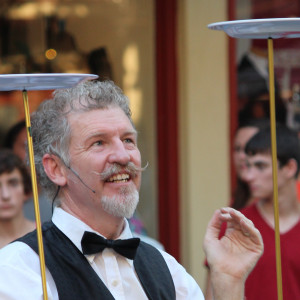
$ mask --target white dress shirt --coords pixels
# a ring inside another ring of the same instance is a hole
[[[42,300],[43,296],[40,269],[39,256],[27,244],[20,242],[15,242],[8,245],[0,250],[0,300]],[[148,299],[140,283],[133,266],[133,261],[126,258],[118,254],[114,250],[106,248],[102,253],[94,255],[85,255],[92,267],[107,287],[115,299],[119,300],[138,299]],[[175,259],[164,251],[160,251],[164,258],[168,266],[173,279],[176,291],[176,300],[188,299],[193,300],[204,300],[203,294],[195,281]],[[96,232],[89,227],[89,226],[60,208],[55,208],[52,220],[55,225],[71,240],[78,249],[82,252],[81,241],[84,231]],[[58,295],[54,279],[46,267],[46,277],[48,296],[48,300],[59,300]],[[125,220],[126,225],[119,238],[124,239],[131,238],[132,234],[129,228],[127,221]]]

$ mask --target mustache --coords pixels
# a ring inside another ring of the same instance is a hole
[[[142,172],[146,170],[149,164],[148,161],[144,167],[139,167],[134,164],[135,163],[130,162],[129,161],[127,165],[123,165],[116,163],[115,163],[112,165],[106,170],[101,173],[94,171],[93,173],[97,174],[96,175],[100,176],[101,180],[106,180],[112,176],[123,171],[124,173],[124,171],[127,173],[133,178],[137,176],[139,172]]]

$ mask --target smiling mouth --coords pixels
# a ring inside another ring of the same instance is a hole
[[[112,176],[105,182],[109,182],[120,183],[127,182],[131,179],[130,178],[129,174],[117,174]]]

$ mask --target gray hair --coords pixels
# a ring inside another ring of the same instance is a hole
[[[71,129],[68,120],[67,115],[73,112],[83,112],[98,109],[105,109],[113,106],[121,108],[129,119],[132,124],[131,113],[129,106],[129,99],[123,94],[122,90],[111,81],[86,81],[74,87],[67,89],[56,90],[53,94],[53,98],[42,102],[37,111],[33,113],[31,125],[37,177],[40,184],[49,195],[54,195],[57,190],[57,186],[49,179],[44,170],[42,162],[43,156],[48,153],[60,157],[68,167],[70,163],[69,150],[69,145],[71,133]]]

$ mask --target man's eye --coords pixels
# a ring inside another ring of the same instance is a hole
[[[133,139],[129,138],[127,138],[123,141],[126,143],[134,143]]]
[[[96,142],[92,145],[99,146],[103,145],[103,141],[98,141]]]
[[[260,170],[264,170],[266,168],[266,164],[260,163],[262,164],[257,164],[256,167]]]
[[[242,152],[243,150],[244,149],[240,146],[235,146],[234,149],[235,152]]]
[[[9,185],[12,187],[17,187],[20,183],[20,181],[16,179],[17,180],[13,180],[9,181]]]

